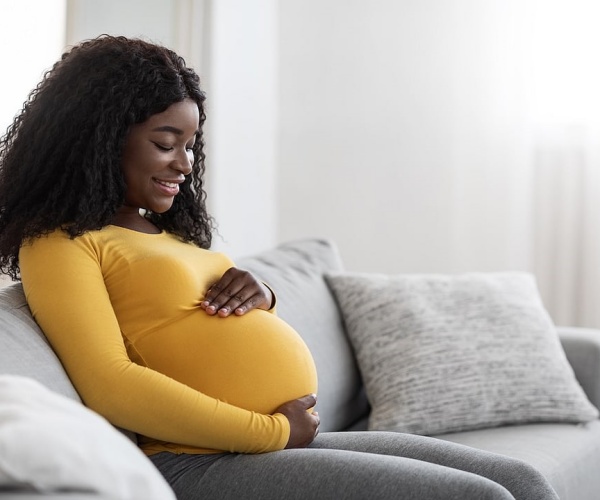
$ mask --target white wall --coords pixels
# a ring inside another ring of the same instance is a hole
[[[215,237],[213,248],[225,251],[235,258],[271,247],[276,241],[276,224],[278,213],[275,194],[277,173],[276,162],[277,126],[277,0],[219,0],[211,3],[210,26],[209,71],[206,87],[208,95],[207,143],[208,165],[207,170],[209,206],[219,225],[219,232]]]
[[[525,146],[520,133],[524,123],[521,90],[514,85],[527,66],[526,55],[515,51],[522,35],[519,2],[512,0],[464,0],[449,2],[441,0],[375,0],[367,2],[340,0],[305,0],[301,2],[280,2],[280,132],[278,201],[279,213],[278,239],[283,240],[309,236],[322,236],[336,239],[348,269],[388,272],[449,272],[465,270],[522,269],[529,267],[528,218],[528,170],[519,168]]]
[[[68,14],[67,41],[70,45],[86,39],[94,38],[102,34],[121,35],[133,37],[141,37],[158,43],[167,44],[173,43],[175,28],[175,21],[174,0],[104,0],[100,1],[88,0],[67,0]]]
[[[21,111],[23,104],[30,92],[40,81],[44,72],[52,66],[62,53],[65,41],[65,30],[66,0],[30,0],[26,1],[0,0],[0,47],[2,47],[2,63],[0,67],[1,92],[0,97],[0,135],[3,135],[15,116]]]

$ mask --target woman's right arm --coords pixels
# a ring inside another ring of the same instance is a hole
[[[160,373],[134,363],[130,360],[103,279],[99,261],[99,251],[85,235],[71,240],[61,232],[33,240],[33,244],[25,244],[20,253],[21,275],[28,303],[34,316],[63,364],[70,378],[86,405],[104,416],[115,425],[162,441],[218,450],[247,453],[258,453],[283,449],[290,440],[290,424],[288,418],[281,413],[265,415],[238,408],[203,394]]]

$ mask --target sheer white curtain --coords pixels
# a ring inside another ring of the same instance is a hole
[[[469,10],[482,28],[479,38],[470,40],[479,48],[465,47],[465,54],[470,54],[472,64],[457,70],[457,79],[462,83],[453,104],[462,110],[452,126],[453,156],[448,162],[454,197],[451,219],[453,240],[449,248],[453,253],[449,271],[522,269],[535,273],[546,306],[557,324],[600,327],[600,29],[600,3],[592,0],[507,0],[502,2],[490,1]],[[454,62],[461,63],[460,48],[457,44]]]
[[[557,323],[600,327],[600,29],[600,4],[592,0],[538,0],[533,3],[531,40],[530,107],[534,210],[533,270],[536,274],[547,305]]]

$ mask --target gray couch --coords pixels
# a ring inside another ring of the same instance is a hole
[[[301,333],[313,354],[319,374],[319,399],[318,408],[321,418],[321,431],[363,430],[367,428],[369,405],[351,345],[345,332],[343,320],[334,298],[324,279],[323,273],[342,270],[342,264],[334,244],[324,240],[306,240],[286,244],[255,256],[238,260],[237,265],[253,272],[277,291],[278,314]],[[595,420],[584,424],[542,423],[508,426],[442,435],[435,437],[526,460],[546,476],[562,500],[590,500],[600,498],[600,420]],[[74,400],[79,400],[78,395],[30,314],[20,284],[14,284],[0,290],[0,373],[16,374],[34,378],[53,390]],[[600,332],[591,329],[559,328],[559,333],[566,355],[590,401],[600,407]],[[26,498],[25,493],[0,491],[0,498]]]

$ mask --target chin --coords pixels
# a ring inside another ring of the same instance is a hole
[[[162,204],[158,206],[150,207],[146,210],[152,211],[150,212],[157,214],[161,214],[165,213],[171,209],[173,205],[173,203],[167,204],[169,205]]]

